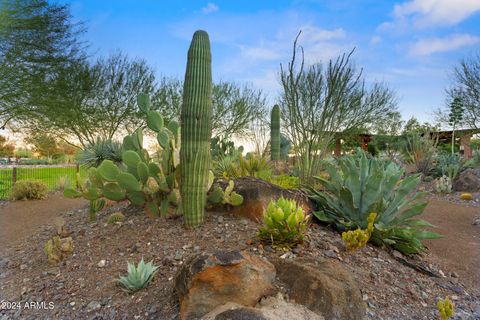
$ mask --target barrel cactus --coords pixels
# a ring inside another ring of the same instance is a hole
[[[196,227],[203,223],[206,200],[206,188],[208,181],[210,162],[211,118],[212,110],[212,85],[210,44],[208,34],[204,31],[195,31],[188,53],[188,58],[185,76],[182,108],[181,113],[181,147],[180,156],[182,165],[181,174],[181,185],[182,207],[185,225],[189,227]]]
[[[280,109],[278,105],[275,105],[272,110],[271,113],[271,160],[275,161],[280,159],[280,144],[281,140],[280,133]]]

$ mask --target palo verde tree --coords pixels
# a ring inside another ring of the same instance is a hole
[[[36,108],[30,112],[34,116],[29,121],[25,121],[25,125],[31,128],[49,132],[68,142],[78,141],[82,147],[93,144],[99,139],[112,140],[116,135],[127,132],[132,131],[144,122],[139,115],[139,111],[136,101],[137,92],[152,93],[155,87],[155,79],[153,71],[144,60],[132,59],[121,53],[117,53],[106,58],[99,58],[95,63],[91,64],[85,61],[70,64],[47,82],[48,86],[43,93],[35,98],[38,102]]]
[[[454,69],[453,74],[453,83],[451,87],[447,92],[451,100],[455,102],[455,98],[460,98],[462,103],[463,111],[464,116],[462,120],[467,127],[476,129],[480,128],[480,54],[477,55],[470,58],[463,59]]]
[[[47,89],[46,80],[56,76],[59,72],[72,63],[85,59],[84,46],[82,42],[78,40],[84,30],[80,24],[73,22],[68,5],[52,4],[45,0],[1,0],[0,6],[0,126],[4,126],[12,120],[31,119],[30,111],[36,107],[38,102],[34,99]]]
[[[367,127],[392,111],[396,110],[396,102],[394,93],[382,83],[375,83],[367,88],[362,75],[362,70],[357,70],[351,60],[353,52],[341,55],[336,60],[331,60],[325,65],[321,63],[310,65],[305,65],[303,48],[297,45],[300,32],[294,42],[292,59],[286,67],[281,64],[280,73],[280,81],[282,88],[280,100],[281,114],[284,125],[285,131],[292,142],[299,164],[301,180],[306,181],[318,174],[321,163],[321,159],[327,155],[337,134],[343,132],[348,132],[355,128]]]
[[[249,134],[251,125],[259,119],[263,120],[263,116],[266,112],[266,98],[261,90],[257,90],[248,85],[242,85],[232,82],[223,81],[213,84],[212,91],[212,134],[216,137],[226,137],[230,139],[233,136],[244,136]],[[167,120],[171,119],[180,120],[183,90],[183,82],[173,78],[162,78],[152,98],[152,108],[161,111]]]

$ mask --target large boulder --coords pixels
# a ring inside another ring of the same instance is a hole
[[[284,189],[278,186],[257,178],[249,177],[235,179],[234,191],[243,196],[244,200],[242,205],[237,207],[229,208],[233,214],[250,219],[256,222],[263,222],[263,214],[270,201],[282,197],[295,200],[304,210],[306,214],[311,213],[315,207],[314,203],[309,199],[305,193],[300,190],[294,190]],[[214,186],[217,185],[224,189],[227,185],[227,182],[220,180],[215,182]]]
[[[366,312],[366,308],[359,288],[351,275],[338,261],[332,260],[321,260],[301,259],[299,258],[294,260],[288,259],[277,259],[272,261],[276,268],[278,279],[285,284],[290,299],[300,304],[321,315],[326,319],[335,320],[351,320],[364,319]]]
[[[476,169],[469,168],[460,173],[453,183],[453,190],[455,191],[478,192],[480,189],[480,170]]]
[[[307,307],[285,301],[282,297],[268,297],[259,303],[256,308],[242,306],[237,304],[229,303],[216,308],[203,317],[202,320],[282,320],[286,319],[305,320],[324,320],[323,317],[311,311]]]
[[[269,261],[257,256],[252,256],[245,252],[234,251],[232,252],[220,252],[209,255],[198,255],[187,261],[179,271],[175,279],[175,289],[180,301],[180,319],[198,319],[215,308],[228,302],[232,302],[245,306],[255,306],[261,298],[274,292],[273,282],[275,278],[275,268]]]

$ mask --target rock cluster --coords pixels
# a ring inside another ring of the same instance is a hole
[[[244,251],[233,251],[229,252],[219,252],[209,255],[197,255],[185,263],[178,273],[175,280],[175,289],[180,301],[180,319],[207,319],[211,320],[234,319],[268,320],[285,319],[360,319],[364,317],[366,310],[359,288],[347,270],[338,261],[326,260],[317,261],[304,259],[291,260],[277,259],[272,263],[261,257],[248,254]],[[285,301],[277,288],[283,286],[290,299]],[[275,292],[279,293],[274,297]]]

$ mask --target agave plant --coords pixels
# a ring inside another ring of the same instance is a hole
[[[423,230],[426,227],[433,227],[427,221],[413,218],[422,213],[427,204],[423,199],[425,193],[417,192],[410,195],[420,181],[420,175],[413,175],[402,179],[403,170],[394,163],[368,157],[363,151],[358,150],[357,155],[340,158],[336,161],[336,165],[326,163],[325,168],[330,177],[328,180],[320,177],[314,177],[323,186],[326,192],[307,187],[307,191],[312,200],[316,202],[320,210],[314,213],[319,220],[333,224],[340,230],[366,229],[368,224],[368,217],[371,212],[377,213],[374,223],[374,230],[370,240],[375,244],[379,245],[383,244],[390,245],[403,253],[416,253],[426,250],[420,240],[438,238],[438,234]]]
[[[128,275],[120,277],[119,282],[124,288],[125,291],[130,292],[134,292],[139,290],[145,288],[152,279],[158,270],[159,266],[154,266],[152,262],[146,263],[144,262],[143,257],[136,268],[133,263],[128,262]]]
[[[275,201],[270,201],[270,202],[264,214],[263,226],[259,230],[258,235],[261,240],[269,242],[274,246],[279,247],[284,247],[288,248],[296,245],[302,242],[307,229],[308,217],[306,217],[302,208],[297,206],[297,203],[293,200],[286,199],[282,197]]]

